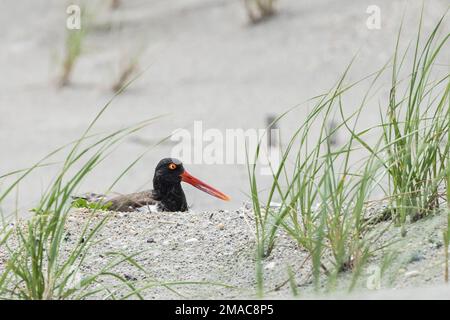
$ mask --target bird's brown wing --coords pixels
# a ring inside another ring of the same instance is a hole
[[[121,195],[112,195],[108,196],[99,194],[92,193],[78,197],[86,200],[90,203],[98,203],[107,206],[109,210],[115,211],[126,212],[134,211],[138,208],[148,205],[154,205],[158,203],[154,198],[152,190],[148,190],[129,194]]]
[[[145,191],[123,195],[115,196],[107,200],[107,204],[112,203],[109,207],[110,210],[119,211],[134,211],[138,208],[149,205],[154,205],[158,203],[153,197],[153,194],[151,190]]]

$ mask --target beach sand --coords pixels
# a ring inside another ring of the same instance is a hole
[[[103,218],[107,217],[106,223],[91,242],[91,246],[80,268],[76,271],[74,281],[99,272],[115,259],[130,256],[139,264],[140,268],[125,262],[109,270],[128,280],[137,288],[147,288],[139,292],[146,299],[248,299],[257,297],[256,281],[254,223],[252,211],[247,203],[238,210],[196,211],[168,213],[128,212],[92,212],[86,209],[75,210],[68,216],[59,261],[63,262],[80,240],[85,226],[95,227]],[[400,229],[388,221],[377,224],[371,232],[378,234],[387,229],[370,247],[376,250],[365,266],[353,290],[349,292],[352,279],[352,272],[340,272],[336,286],[330,288],[322,269],[319,287],[314,286],[311,260],[308,253],[280,229],[273,252],[262,261],[263,272],[264,298],[271,299],[421,299],[448,299],[450,287],[444,284],[444,250],[441,233],[447,217],[444,212],[406,225],[407,234],[403,239],[400,235]],[[115,297],[120,298],[128,291],[113,277],[103,276],[98,284],[92,286],[92,290],[103,287],[116,288]],[[0,250],[0,271],[8,255],[3,246]],[[379,273],[379,278],[373,280],[389,256],[393,258],[386,270]],[[332,270],[332,259],[324,257],[324,265]],[[9,241],[10,248],[14,248],[16,242],[13,236]],[[104,291],[90,298],[105,298]],[[289,268],[294,276],[289,282]],[[292,285],[299,294],[294,297]],[[370,212],[380,211],[373,207]],[[387,242],[392,244],[385,248]]]

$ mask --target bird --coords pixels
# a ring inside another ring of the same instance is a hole
[[[186,171],[181,161],[174,158],[165,158],[160,160],[155,169],[153,180],[153,189],[129,194],[107,196],[102,194],[90,193],[80,196],[74,197],[75,201],[78,199],[84,199],[90,204],[98,204],[112,211],[127,212],[135,211],[142,207],[149,206],[155,206],[157,211],[178,212],[184,212],[189,210],[184,192],[181,185],[181,181],[187,183],[210,195],[225,201],[229,201],[230,197],[216,189],[203,182]]]

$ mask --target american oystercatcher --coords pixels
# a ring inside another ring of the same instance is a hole
[[[92,193],[77,197],[74,199],[84,199],[90,203],[96,203],[106,206],[108,210],[126,212],[135,211],[140,208],[146,206],[156,206],[157,211],[183,212],[189,210],[184,192],[181,186],[182,181],[188,183],[204,192],[223,200],[227,201],[231,200],[228,196],[191,175],[184,169],[182,162],[177,159],[171,158],[165,158],[160,161],[156,167],[153,182],[153,190],[148,190],[140,192],[123,195],[108,196],[99,194]]]

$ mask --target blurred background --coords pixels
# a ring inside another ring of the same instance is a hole
[[[267,1],[261,8],[251,1],[235,0],[115,0],[78,1],[44,0],[1,0],[0,5],[0,175],[31,165],[53,150],[79,137],[98,112],[122,85],[141,72],[141,76],[124,92],[117,97],[95,127],[94,132],[109,132],[151,117],[168,114],[148,128],[129,138],[86,181],[79,192],[104,192],[122,170],[142,152],[179,128],[192,129],[195,120],[203,121],[203,128],[232,129],[266,128],[268,118],[279,115],[288,109],[330,89],[340,77],[352,59],[356,56],[348,80],[354,81],[382,67],[393,54],[401,17],[405,14],[403,36],[406,46],[417,30],[422,1],[384,0],[291,0]],[[226,204],[186,185],[187,200],[195,210],[216,209],[236,209],[247,199],[248,185],[246,165],[216,165],[196,164],[186,166],[190,172],[231,196],[233,200]],[[174,143],[166,142],[156,146],[115,186],[114,191],[125,193],[150,188],[154,168],[159,159],[169,156]],[[19,186],[20,199],[10,199],[2,210],[9,213],[18,201],[21,208],[31,208],[55,174],[57,166],[49,166],[41,169]],[[429,0],[424,7],[424,32],[428,32],[447,8],[448,0]],[[282,140],[301,124],[310,105],[306,102],[279,123]],[[83,9],[81,31],[75,36],[66,29],[67,9],[73,3]],[[366,22],[370,14],[365,11],[370,5],[379,6],[381,15],[381,29],[368,29]],[[367,126],[378,117],[378,107],[388,93],[381,90],[380,96],[373,100],[373,114],[365,114],[360,125]],[[361,97],[356,94],[344,104],[349,112],[356,107]],[[271,177],[261,177],[262,184]],[[0,187],[5,188],[7,180]]]

